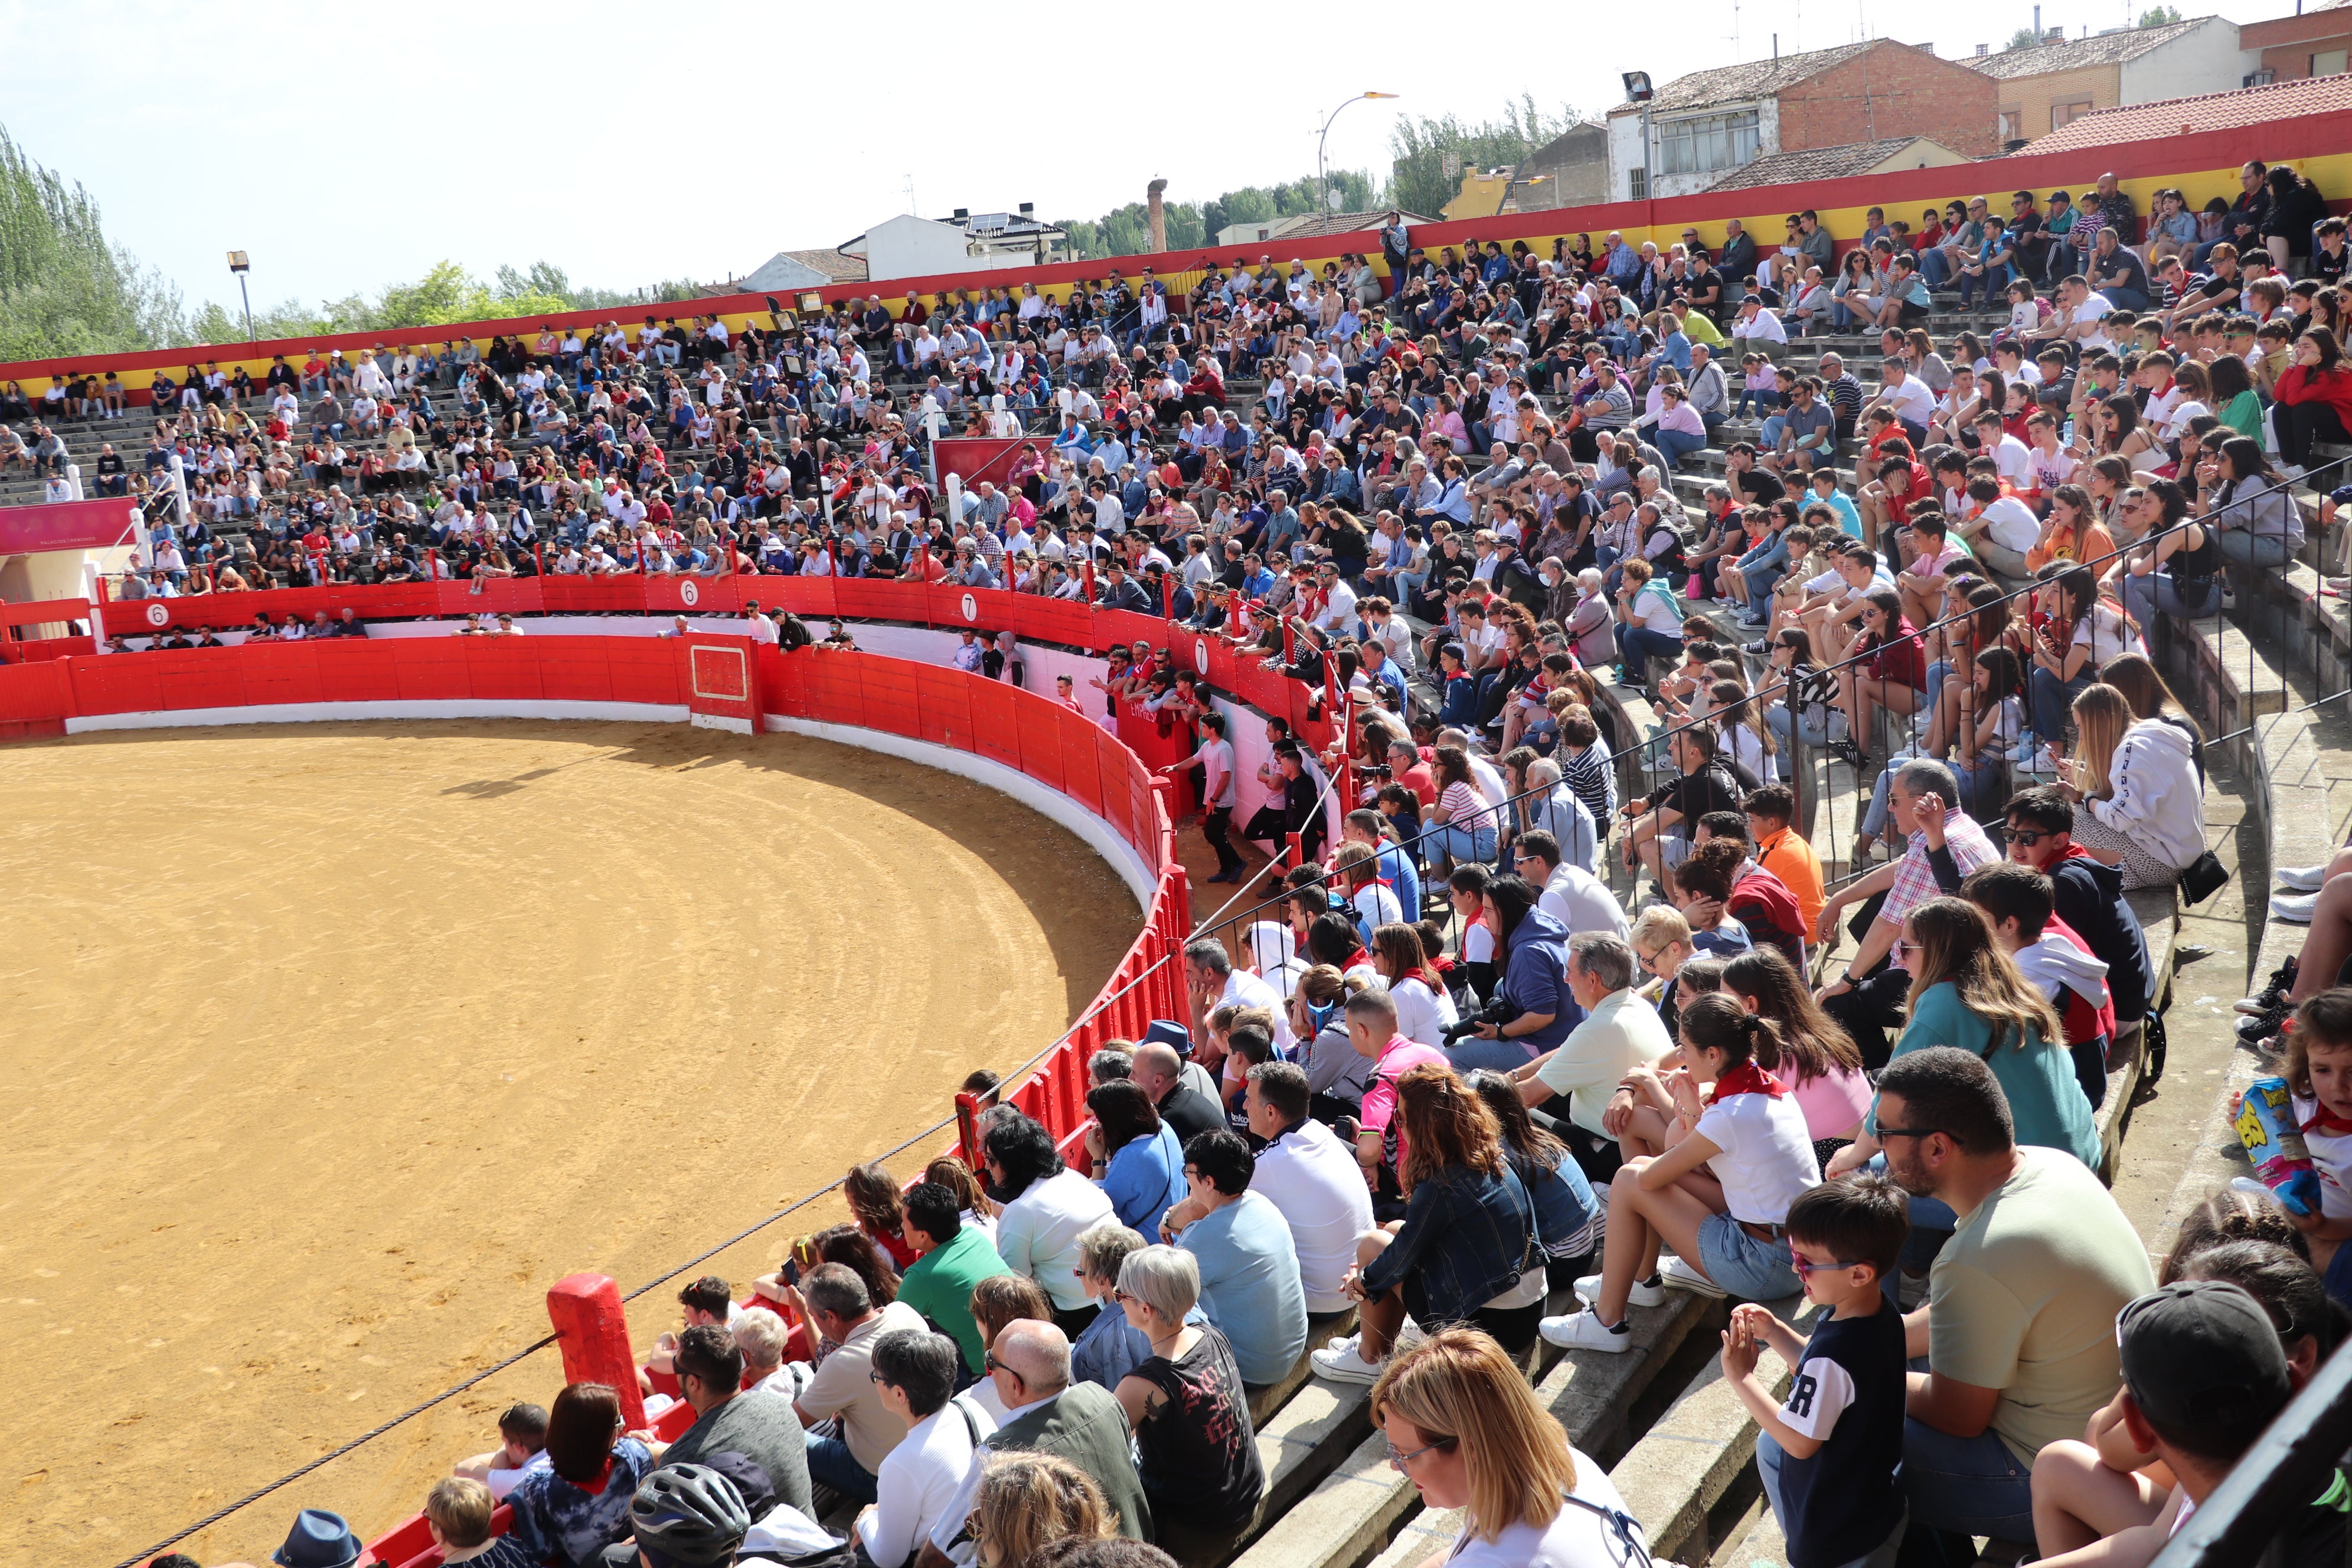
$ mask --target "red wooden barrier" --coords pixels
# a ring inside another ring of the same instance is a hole
[[[548,1311],[559,1341],[566,1383],[600,1383],[613,1385],[620,1398],[625,1429],[642,1430],[646,1421],[635,1373],[635,1360],[629,1342],[625,1314],[616,1281],[605,1275],[579,1272],[561,1279],[547,1293]]]

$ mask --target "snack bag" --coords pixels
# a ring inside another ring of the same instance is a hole
[[[2321,1185],[2292,1109],[2289,1088],[2284,1077],[2271,1076],[2253,1079],[2245,1092],[2234,1127],[2260,1181],[2294,1214],[2307,1215],[2321,1211]]]

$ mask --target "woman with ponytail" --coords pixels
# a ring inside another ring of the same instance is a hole
[[[1590,1305],[1582,1313],[1544,1320],[1539,1330],[1548,1342],[1559,1346],[1616,1352],[1631,1349],[1628,1308],[1662,1303],[1668,1285],[1712,1295],[1769,1301],[1799,1290],[1783,1227],[1790,1203],[1821,1181],[1806,1117],[1788,1085],[1757,1063],[1759,1049],[1778,1059],[1785,1049],[1778,1026],[1719,991],[1693,998],[1679,1016],[1677,1065],[1662,1077],[1651,1067],[1637,1068],[1628,1079],[1638,1105],[1654,1110],[1663,1123],[1662,1153],[1628,1160],[1612,1183],[1601,1274],[1577,1280],[1576,1293]],[[1675,1260],[1661,1271],[1661,1244],[1673,1247]]]

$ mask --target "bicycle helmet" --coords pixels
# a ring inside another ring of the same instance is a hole
[[[656,1470],[637,1488],[629,1510],[636,1542],[656,1560],[697,1568],[730,1563],[752,1521],[736,1484],[716,1469],[695,1464],[683,1464]]]

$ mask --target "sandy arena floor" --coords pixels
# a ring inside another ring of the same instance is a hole
[[[1011,1068],[1057,1035],[1108,973],[1139,922],[1128,889],[1072,836],[989,790],[908,763],[791,736],[747,738],[658,724],[285,725],[0,747],[0,1356],[10,1387],[0,1560],[108,1565],[544,1334],[544,1289],[563,1273],[593,1268],[632,1289],[944,1115],[951,1088],[974,1066]],[[182,1545],[204,1563],[265,1562],[299,1506],[334,1508],[368,1536],[408,1514],[451,1460],[492,1445],[495,1411],[561,1385],[551,1349]],[[793,1233],[842,1217],[832,1200],[714,1261],[739,1287],[774,1264]],[[632,1310],[640,1346],[677,1315],[669,1287]]]

